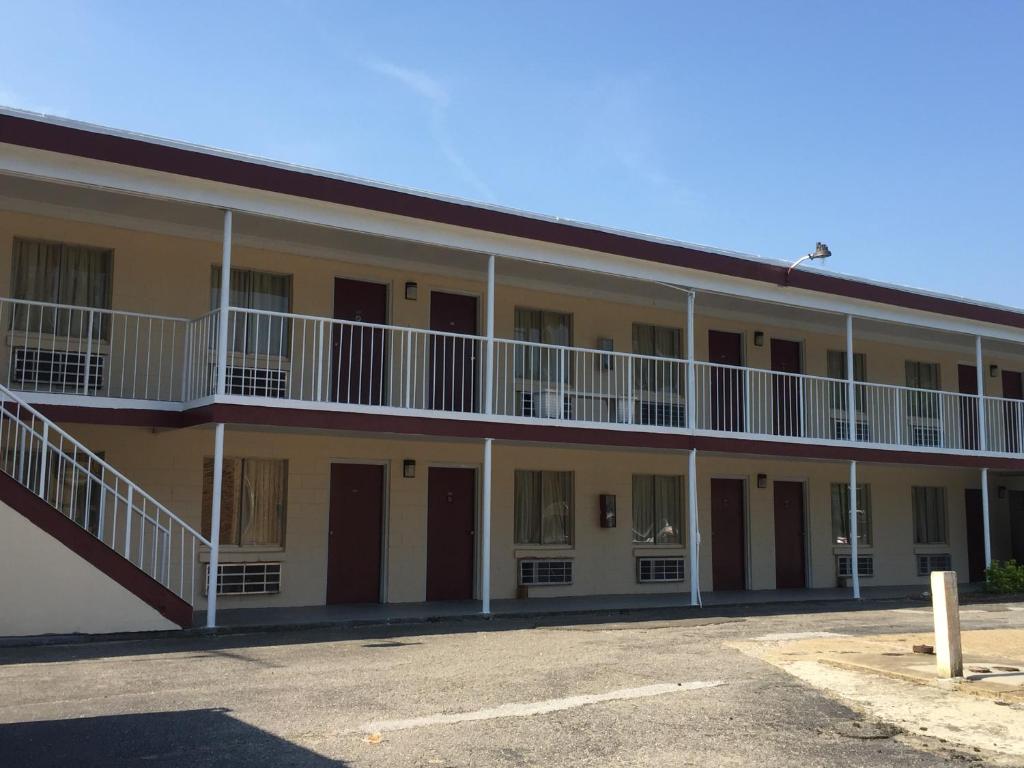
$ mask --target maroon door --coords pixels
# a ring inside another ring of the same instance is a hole
[[[714,591],[731,590],[742,590],[746,588],[745,571],[745,532],[744,483],[740,479],[713,479],[711,481],[712,545],[713,587]]]
[[[473,598],[475,523],[476,474],[474,469],[430,467],[428,479],[428,510],[426,600],[464,600]]]
[[[803,484],[799,482],[778,482],[774,483],[774,524],[776,571],[776,585],[777,589],[802,588],[806,587],[804,512],[804,493]]]
[[[1024,563],[1024,491],[1016,491],[1012,490],[1008,492],[1011,538],[1011,550],[1012,556],[1018,564]]]
[[[1024,403],[1005,402],[1003,406],[1004,414],[1006,444],[1008,451],[1021,452],[1021,438],[1022,422],[1024,422]],[[1024,399],[1024,383],[1021,372],[1003,370],[1002,375],[1002,390],[1004,399],[1020,401]]]
[[[978,402],[972,398],[960,398],[960,424],[962,439],[962,447],[967,450],[977,450],[979,446],[979,423]],[[966,395],[978,395],[976,366],[960,364],[958,368],[958,375],[959,393]]]
[[[476,361],[479,357],[479,339],[466,339],[462,336],[437,336],[431,338],[430,377],[432,384],[429,401],[431,408],[449,411],[475,411],[477,404],[477,387],[478,381]],[[477,332],[477,297],[435,291],[431,293],[430,318],[430,328],[434,331],[475,336]]]
[[[971,582],[985,581],[985,550],[982,493],[980,489],[967,489],[965,493],[966,511],[966,524],[969,576]]]
[[[742,336],[737,333],[709,330],[709,362],[716,364],[711,368],[710,385],[711,429],[726,431],[741,431],[745,430],[744,407],[744,371],[737,369],[718,367],[719,366],[742,366]]]
[[[377,405],[386,402],[387,341],[385,328],[377,327],[387,322],[387,285],[343,278],[335,278],[334,303],[334,318],[351,322],[334,324],[332,335],[332,399],[337,402]]]
[[[380,598],[380,585],[384,482],[384,467],[380,465],[332,464],[331,472],[327,581],[327,604],[377,602]]]
[[[773,433],[777,435],[798,436],[802,434],[801,391],[802,379],[796,375],[773,375]],[[801,347],[799,342],[777,339],[771,339],[771,371],[781,374],[802,374]]]

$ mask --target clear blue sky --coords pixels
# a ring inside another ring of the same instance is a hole
[[[782,259],[796,258],[824,239],[835,253],[827,269],[1024,307],[1024,2],[1005,0],[978,2],[753,2],[384,2],[195,3],[1,2],[0,103],[300,163],[402,185]]]

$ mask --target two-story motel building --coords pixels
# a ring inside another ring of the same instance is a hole
[[[682,604],[710,592],[925,584],[930,570],[953,568],[964,582],[980,580],[990,559],[1024,558],[1024,312],[731,253],[385,186],[337,175],[29,113],[0,110],[0,490],[0,635],[190,627],[196,609],[216,624],[216,609],[458,601],[488,613],[493,599],[677,593]]]

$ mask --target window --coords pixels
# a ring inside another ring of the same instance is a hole
[[[557,545],[572,545],[574,521],[573,505],[573,472],[515,470],[515,543],[520,544]]]
[[[14,299],[91,308],[111,309],[113,250],[86,246],[15,238],[13,243],[11,288]],[[89,313],[74,309],[18,305],[12,315],[11,329],[39,333],[80,338],[88,335]],[[92,316],[93,339],[109,339],[109,319],[104,316]]]
[[[220,544],[226,546],[282,546],[283,542],[288,467],[286,460],[225,457],[224,464],[221,509]],[[213,458],[206,457],[203,465],[202,530],[204,536],[210,537],[213,493]]]
[[[934,363],[910,361],[906,361],[905,365],[906,373],[906,385],[912,388],[930,390],[936,390],[940,389],[939,377],[939,365]]]
[[[827,350],[827,376],[832,379],[846,380],[847,376],[847,355],[845,351],[839,350]],[[854,382],[866,382],[866,355],[862,353],[854,353]],[[846,387],[833,387],[832,392],[832,408],[846,411],[847,391]],[[865,411],[866,391],[864,387],[855,387],[856,407],[857,411],[862,413]]]
[[[633,543],[668,544],[682,544],[683,540],[681,521],[682,517],[682,477],[667,475],[633,475],[632,481]]]
[[[831,498],[832,530],[833,540],[836,545],[850,545],[850,520],[849,513],[850,501],[848,484],[834,483],[831,486]],[[857,526],[858,530],[857,541],[859,545],[872,546],[872,521],[870,485],[857,485]]]
[[[632,333],[632,346],[634,354],[673,360],[682,359],[681,331],[677,328],[634,323]],[[639,360],[634,362],[634,378],[636,386],[642,390],[679,394],[682,388],[683,365],[673,363],[665,363],[655,360]]]
[[[540,344],[568,346],[572,344],[572,315],[550,311],[526,309],[516,307],[515,312],[515,328],[514,336],[516,340]],[[569,367],[563,355],[557,350],[519,344],[515,360],[516,378],[549,382],[569,381]]]
[[[914,486],[912,490],[912,501],[916,544],[947,544],[947,527],[945,489],[941,487],[922,487]]]
[[[280,313],[290,313],[291,309],[292,276],[232,267],[229,292],[229,303],[232,308]],[[263,355],[288,356],[291,332],[290,319],[256,312],[241,312],[232,314],[229,328],[231,351],[242,353],[257,353]],[[214,265],[211,278],[211,309],[218,309],[220,304],[221,268]]]

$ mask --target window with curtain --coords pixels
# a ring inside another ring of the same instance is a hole
[[[634,354],[675,360],[683,358],[681,330],[677,328],[635,323],[632,328],[632,346]],[[636,386],[642,390],[678,394],[682,389],[683,366],[651,360],[639,360],[634,362],[634,381]]]
[[[292,276],[241,268],[232,268],[229,290],[229,302],[231,307],[277,313],[291,313]],[[255,312],[233,313],[229,327],[229,343],[233,352],[278,356],[288,356],[290,346],[291,324],[289,318]],[[211,280],[211,309],[217,310],[220,306],[221,268],[214,265]]]
[[[573,472],[515,470],[514,524],[515,523],[515,544],[556,545],[572,545],[574,521],[573,484]]]
[[[937,363],[910,361],[905,361],[906,386],[918,390],[932,390],[936,391],[940,389],[939,367]],[[921,418],[939,418],[939,397],[928,392],[907,392],[907,407],[909,416]]]
[[[98,309],[111,309],[113,251],[109,249],[19,238],[13,240],[11,288],[13,298],[31,301]],[[79,338],[88,336],[90,313],[73,309],[18,305],[13,312],[11,329],[15,330]],[[109,319],[105,314],[92,315],[92,333],[94,339],[109,339]]]
[[[827,350],[827,377],[834,379],[846,380],[847,376],[847,356],[844,350]],[[866,382],[866,354],[854,352],[854,382]],[[840,410],[846,410],[847,392],[846,387],[833,387],[832,392],[832,408]],[[867,393],[864,387],[855,386],[856,408],[859,413],[865,411]]]
[[[912,491],[912,502],[915,533],[915,544],[948,544],[945,489],[941,487],[929,487],[913,486]]]
[[[565,313],[516,307],[515,312],[515,323],[514,336],[516,340],[549,345],[570,346],[572,342],[572,315]],[[521,379],[546,382],[569,381],[569,371],[568,356],[563,356],[559,350],[530,346],[518,346],[515,360],[516,378]]]
[[[831,487],[831,509],[833,542],[837,545],[847,545],[851,544],[850,533],[850,522],[849,509],[850,505],[849,484],[833,483]],[[872,546],[872,519],[870,486],[866,484],[857,486],[857,524],[858,532],[857,543],[864,546]]]
[[[633,475],[632,481],[633,543],[666,544],[680,544],[684,542],[682,523],[683,493],[681,476],[669,475]]]
[[[225,457],[222,481],[220,543],[226,546],[282,546],[286,505],[288,464],[286,460],[249,458],[231,458]],[[209,537],[211,532],[213,489],[213,458],[206,457],[203,465],[202,530],[204,536]]]

